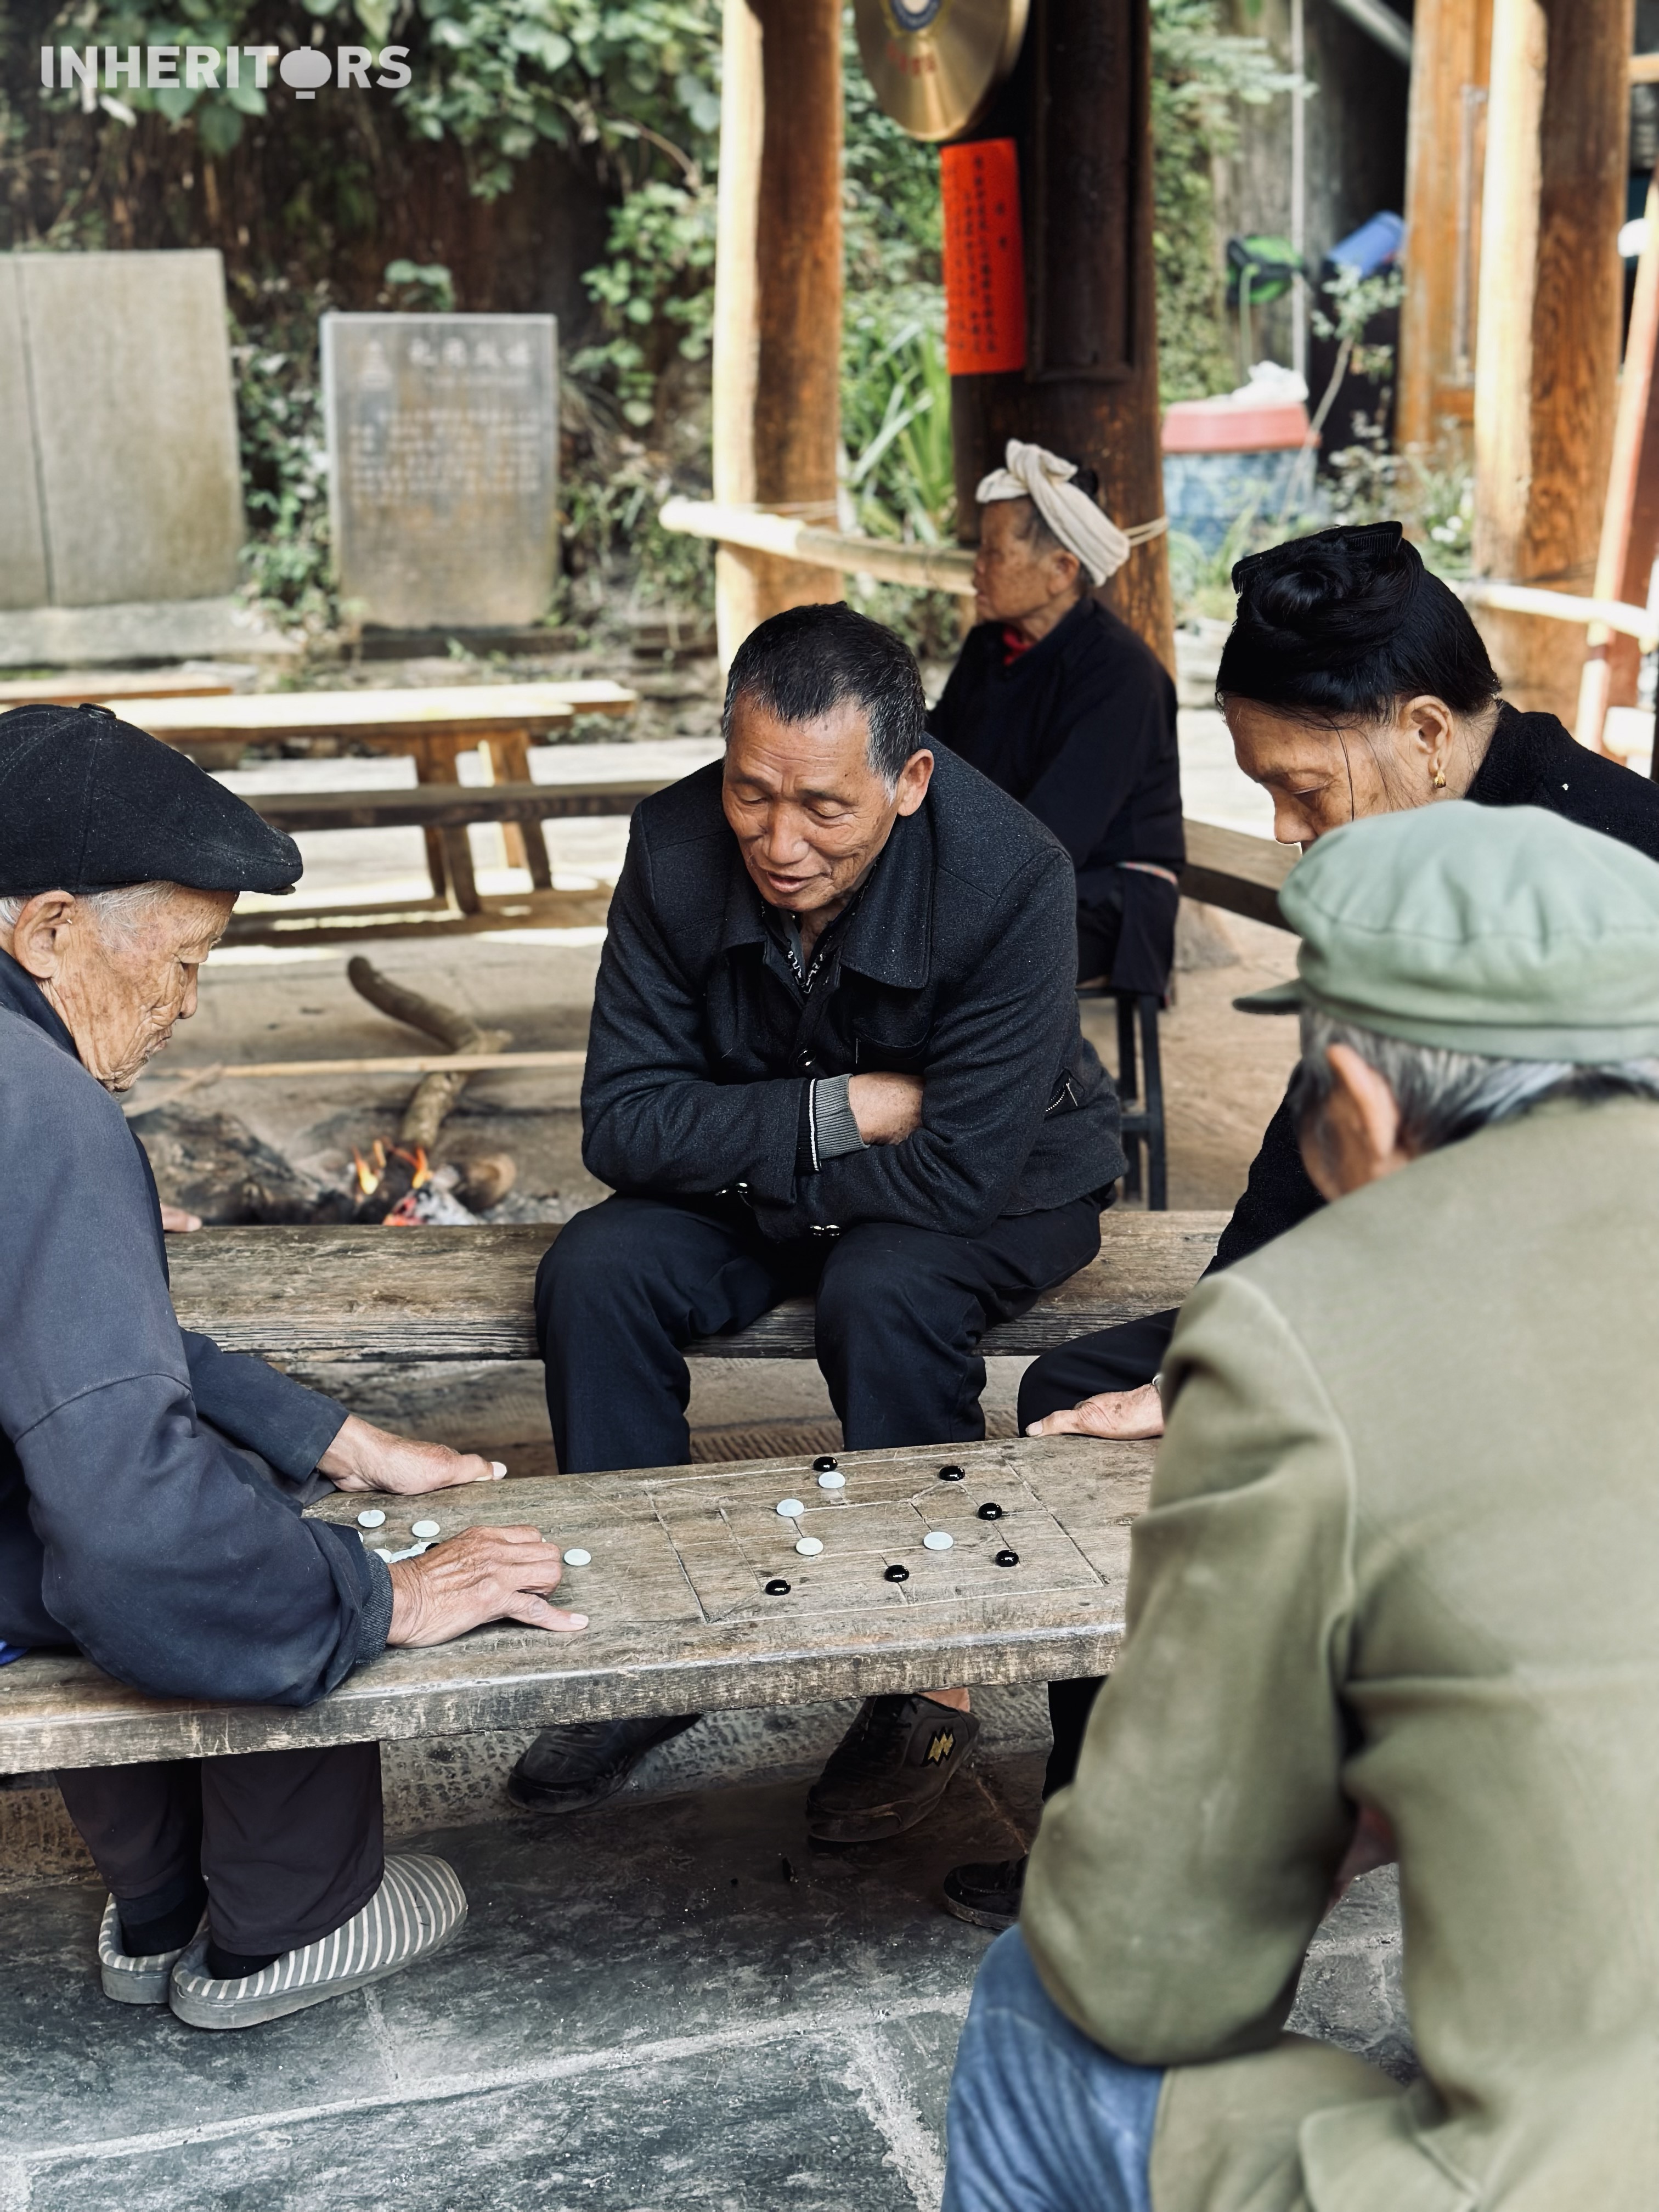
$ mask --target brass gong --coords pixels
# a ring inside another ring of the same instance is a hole
[[[1025,28],[1030,0],[855,0],[854,13],[861,61],[882,108],[914,137],[932,142],[950,139],[979,121],[1017,60]]]

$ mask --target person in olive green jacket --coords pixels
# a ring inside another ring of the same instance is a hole
[[[1537,811],[1454,805],[1360,822],[1320,841],[1287,884],[1282,904],[1302,936],[1298,981],[1241,1005],[1296,1002],[1304,1024],[1297,1101],[1305,1161],[1330,1206],[1191,1297],[1162,1376],[1170,1416],[1147,1512],[1134,1529],[1125,1650],[1093,1713],[1076,1782],[1048,1802],[1034,1850],[1021,1923],[991,1948],[976,1987],[951,2095],[945,2212],[1650,2212],[1659,2201],[1659,867],[1609,839]],[[1282,2034],[1304,1956],[1359,1829],[1400,1858],[1407,1998],[1423,2075],[1407,2090],[1336,2047]]]

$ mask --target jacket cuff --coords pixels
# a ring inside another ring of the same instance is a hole
[[[811,1086],[817,1162],[867,1149],[848,1099],[851,1074],[815,1080]]]
[[[359,1631],[356,1662],[360,1664],[376,1657],[386,1649],[392,1620],[393,1597],[388,1566],[377,1554],[364,1548],[364,1562],[368,1570],[369,1587],[363,1600],[358,1624]]]

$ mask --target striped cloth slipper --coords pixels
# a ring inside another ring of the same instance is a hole
[[[166,2004],[168,2001],[171,1972],[186,1947],[147,1955],[127,1954],[122,1948],[123,1934],[117,1900],[112,1895],[107,1901],[100,1928],[97,1951],[103,1993],[115,2002],[137,2005]]]
[[[465,1893],[452,1867],[434,1856],[403,1856],[386,1858],[381,1887],[362,1911],[331,1936],[283,1955],[258,1973],[237,1979],[217,1979],[206,1972],[207,1935],[198,1936],[173,1967],[169,1999],[173,2014],[189,2025],[207,2029],[241,2028],[280,2018],[386,1978],[440,1948],[461,1926],[468,1912]]]

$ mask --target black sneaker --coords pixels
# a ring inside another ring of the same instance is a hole
[[[638,1718],[557,1725],[542,1732],[522,1755],[507,1780],[508,1795],[520,1805],[538,1812],[571,1812],[593,1807],[616,1793],[649,1750],[693,1727],[699,1715]]]
[[[981,1723],[972,1716],[916,1694],[869,1698],[806,1797],[808,1833],[819,1842],[859,1844],[898,1834],[915,1826],[933,1808],[977,1739]]]
[[[963,1922],[1001,1932],[1014,1924],[1018,1918],[1028,1861],[1024,1856],[997,1863],[975,1863],[957,1867],[945,1877],[943,1886],[945,1908]]]

